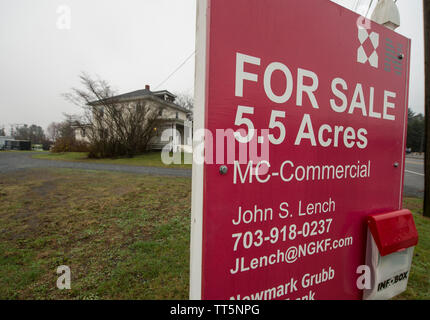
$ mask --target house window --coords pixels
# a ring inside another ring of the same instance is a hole
[[[141,103],[137,103],[136,106],[136,112],[141,113],[143,111],[143,107]]]
[[[180,113],[176,112],[176,119],[179,119],[179,114]]]
[[[161,116],[162,116],[163,112],[162,108],[161,110],[160,108],[158,115]]]

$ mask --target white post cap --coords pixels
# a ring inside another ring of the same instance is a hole
[[[398,8],[396,4],[393,0],[379,0],[379,1],[371,17],[372,20],[387,27],[388,28],[394,30],[400,26],[400,16]]]

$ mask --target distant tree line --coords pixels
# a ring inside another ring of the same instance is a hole
[[[24,124],[13,129],[13,137],[17,140],[30,140],[32,144],[42,144],[45,142],[46,138],[44,131],[42,127],[34,124],[30,125]]]
[[[407,141],[407,148],[410,148],[414,152],[424,152],[425,140],[424,142],[425,136],[425,126],[424,117],[421,113],[419,114],[415,113],[414,111],[409,108],[408,111],[408,118]]]
[[[9,136],[10,136],[16,140],[23,140],[30,141],[32,145],[42,145],[44,150],[50,150],[52,147],[63,150],[60,152],[67,151],[87,151],[88,148],[75,140],[75,130],[73,127],[73,116],[65,114],[65,120],[60,122],[53,122],[47,127],[46,132],[41,126],[34,124],[29,125],[27,124],[15,125],[11,127]],[[0,127],[0,136],[8,136],[8,135],[4,127]]]
[[[16,140],[24,140],[31,141],[32,146],[33,145],[37,144],[42,145],[44,150],[49,150],[50,146],[52,142],[46,135],[42,127],[34,124],[29,125],[24,123],[23,125],[15,126],[11,128],[11,136]],[[0,131],[0,135],[7,135],[4,129]]]

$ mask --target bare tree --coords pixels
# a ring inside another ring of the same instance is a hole
[[[131,157],[137,154],[145,151],[150,140],[153,136],[158,110],[149,102],[140,101],[134,102],[125,102],[115,96],[115,92],[108,83],[108,82],[99,78],[95,80],[85,73],[81,73],[80,78],[83,89],[72,88],[72,92],[64,95],[66,99],[81,107],[84,111],[84,115],[79,119],[75,119],[74,126],[83,130],[91,145],[90,150],[90,156],[95,157],[103,157],[126,156]]]
[[[175,103],[180,106],[188,110],[189,112],[187,116],[188,120],[192,121],[193,120],[194,100],[193,96],[189,94],[185,93],[177,93],[176,96]]]
[[[190,94],[182,93],[178,93],[180,94],[176,94],[176,98],[175,103],[184,108],[190,111],[193,111],[194,105],[194,99]]]
[[[60,129],[61,123],[53,122],[49,124],[49,125],[47,128],[47,138],[54,142],[59,138],[60,138]]]
[[[64,121],[60,122],[53,122],[48,126],[47,131],[47,138],[54,142],[58,140],[59,139],[68,139],[72,140],[75,139],[75,134],[73,126],[74,118],[75,120],[76,116],[73,116],[65,114],[64,115],[66,119]]]

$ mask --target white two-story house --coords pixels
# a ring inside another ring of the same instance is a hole
[[[167,90],[155,91],[151,91],[149,84],[143,89],[111,97],[119,104],[127,105],[142,102],[150,103],[151,107],[158,109],[158,116],[154,130],[155,132],[154,136],[150,141],[148,145],[148,150],[162,150],[167,144],[174,152],[181,151],[192,152],[191,146],[192,132],[192,123],[190,120],[192,111],[184,108],[175,103],[176,96]],[[75,129],[75,135],[77,140],[86,140],[85,129],[81,127]]]

